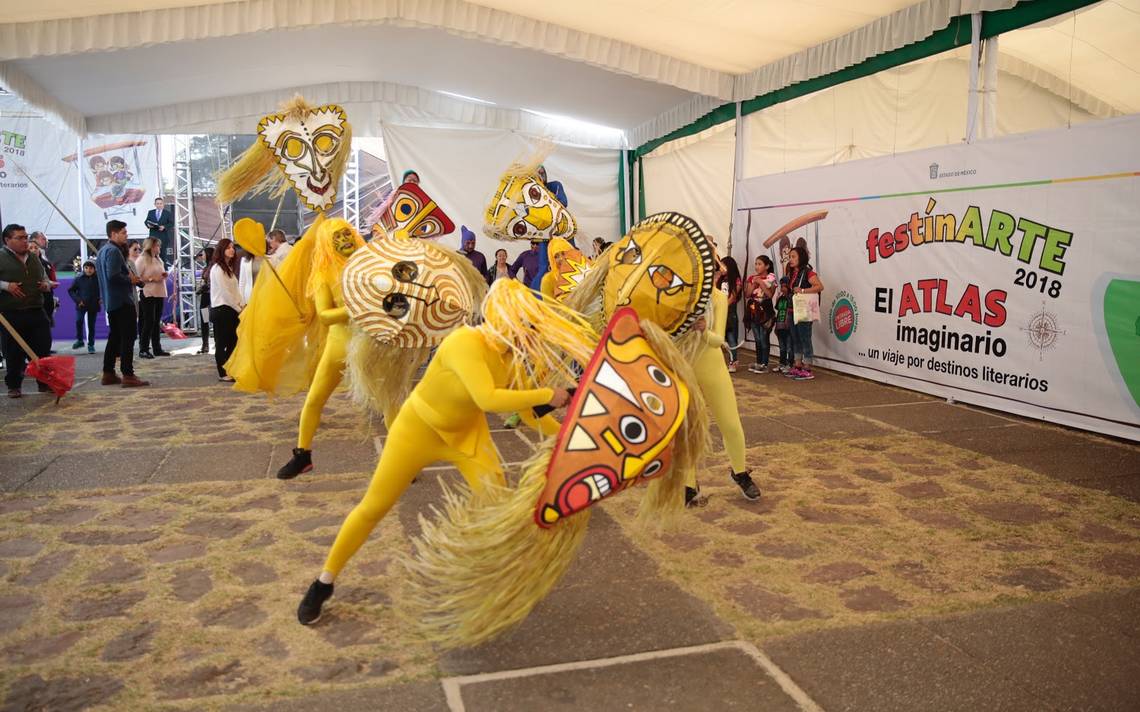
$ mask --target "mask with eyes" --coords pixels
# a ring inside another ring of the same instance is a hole
[[[639,326],[637,313],[632,308],[622,308],[613,316],[582,378],[562,424],[547,472],[546,486],[536,506],[535,521],[544,529],[612,494],[665,473],[671,463],[673,437],[680,427],[689,402],[689,390],[675,375],[664,367]]]
[[[712,249],[700,227],[691,219],[678,213],[666,212],[653,215],[633,226],[628,234],[611,247],[603,258],[609,261],[603,291],[603,312],[608,315],[625,306],[632,306],[640,316],[651,320],[673,336],[683,334],[706,309],[711,293],[716,269]]]
[[[486,209],[484,231],[488,237],[504,240],[549,240],[555,238],[570,239],[577,233],[577,225],[573,216],[546,187],[536,173],[517,175],[509,173],[502,177],[499,187]]]
[[[335,105],[325,105],[300,113],[285,113],[266,116],[259,122],[258,133],[264,145],[274,154],[281,169],[286,175],[307,207],[316,211],[328,210],[335,200],[337,188],[333,166],[348,148],[344,143],[348,120],[343,109]]]
[[[420,240],[401,238],[382,238],[373,240],[356,252],[345,267],[342,283],[345,305],[353,323],[379,342],[403,348],[437,346],[444,337],[468,318],[475,305],[459,271],[447,254]]]
[[[397,190],[387,209],[380,217],[382,227],[388,236],[399,238],[433,238],[449,234],[455,230],[454,223],[417,183],[404,183]]]

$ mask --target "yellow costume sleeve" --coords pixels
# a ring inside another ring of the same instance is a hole
[[[349,319],[347,309],[342,306],[338,306],[331,289],[326,285],[322,285],[315,296],[316,310],[321,323],[327,326],[346,323]]]
[[[454,340],[451,347],[436,354],[444,359],[442,365],[454,373],[467,390],[472,400],[480,410],[487,412],[510,413],[549,403],[554,394],[551,388],[520,390],[497,387],[482,354],[490,348],[481,335],[475,329],[460,329],[448,338]],[[431,401],[430,389],[425,389],[424,398]]]
[[[718,289],[714,289],[711,296],[709,312],[706,316],[706,327],[705,332],[707,345],[714,348],[720,348],[725,342],[725,336],[728,310],[727,305],[727,296]]]
[[[532,410],[527,409],[517,412],[522,422],[532,429],[540,433],[545,436],[557,435],[561,427],[561,423],[550,414],[545,415],[541,418],[535,418]]]
[[[540,293],[547,299],[554,299],[554,286],[558,275],[552,271],[548,271],[543,277],[540,283]]]

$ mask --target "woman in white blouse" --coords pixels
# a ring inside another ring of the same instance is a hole
[[[239,321],[239,314],[245,305],[238,284],[237,272],[238,266],[235,246],[230,239],[224,238],[217,244],[209,274],[210,296],[210,322],[213,326],[215,339],[215,360],[220,381],[233,382],[233,378],[227,375],[224,366],[237,344],[237,329]]]
[[[136,271],[142,282],[142,298],[140,302],[140,358],[151,358],[158,356],[171,356],[163,350],[160,343],[162,313],[168,293],[166,284],[167,270],[160,256],[161,243],[157,238],[149,237],[144,240],[141,253],[134,261]]]

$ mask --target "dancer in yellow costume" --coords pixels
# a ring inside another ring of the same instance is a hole
[[[591,264],[570,242],[561,238],[552,238],[546,245],[550,269],[541,279],[540,290],[544,297],[561,301],[580,285],[589,271]]]
[[[312,107],[299,96],[284,105],[282,112],[264,117],[258,124],[258,139],[219,179],[219,202],[230,203],[245,195],[265,192],[282,197],[291,185],[305,205],[319,215],[278,270],[262,271],[238,330],[239,344],[229,362],[238,390],[284,395],[308,386],[309,391],[301,413],[297,444],[291,460],[277,472],[285,480],[312,469],[311,446],[323,406],[342,378],[349,334],[340,289],[340,275],[349,256],[365,242],[346,220],[325,220],[325,212],[331,207],[351,149],[351,127],[343,110],[335,105]],[[240,220],[235,226],[235,240],[256,255],[264,252],[264,227],[250,220]]]
[[[305,625],[318,621],[323,603],[332,595],[334,579],[419,472],[430,463],[441,459],[455,465],[472,489],[478,491],[485,481],[502,484],[502,470],[486,419],[485,412],[521,412],[526,420],[547,434],[557,433],[558,423],[548,414],[539,420],[531,410],[536,406],[562,407],[570,397],[565,387],[575,380],[565,354],[584,364],[589,358],[596,335],[572,312],[541,301],[515,280],[499,280],[489,292],[483,307],[483,323],[477,327],[460,327],[444,339],[424,374],[389,426],[388,437],[367,492],[342,525],[318,579],[312,583],[298,608],[298,620]]]

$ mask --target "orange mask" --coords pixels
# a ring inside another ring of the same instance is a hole
[[[687,387],[662,365],[641,330],[635,310],[623,307],[614,314],[581,380],[561,428],[547,472],[547,484],[537,504],[535,520],[544,529],[602,499],[637,483],[665,473],[670,464],[673,438],[681,424],[690,399]]]

